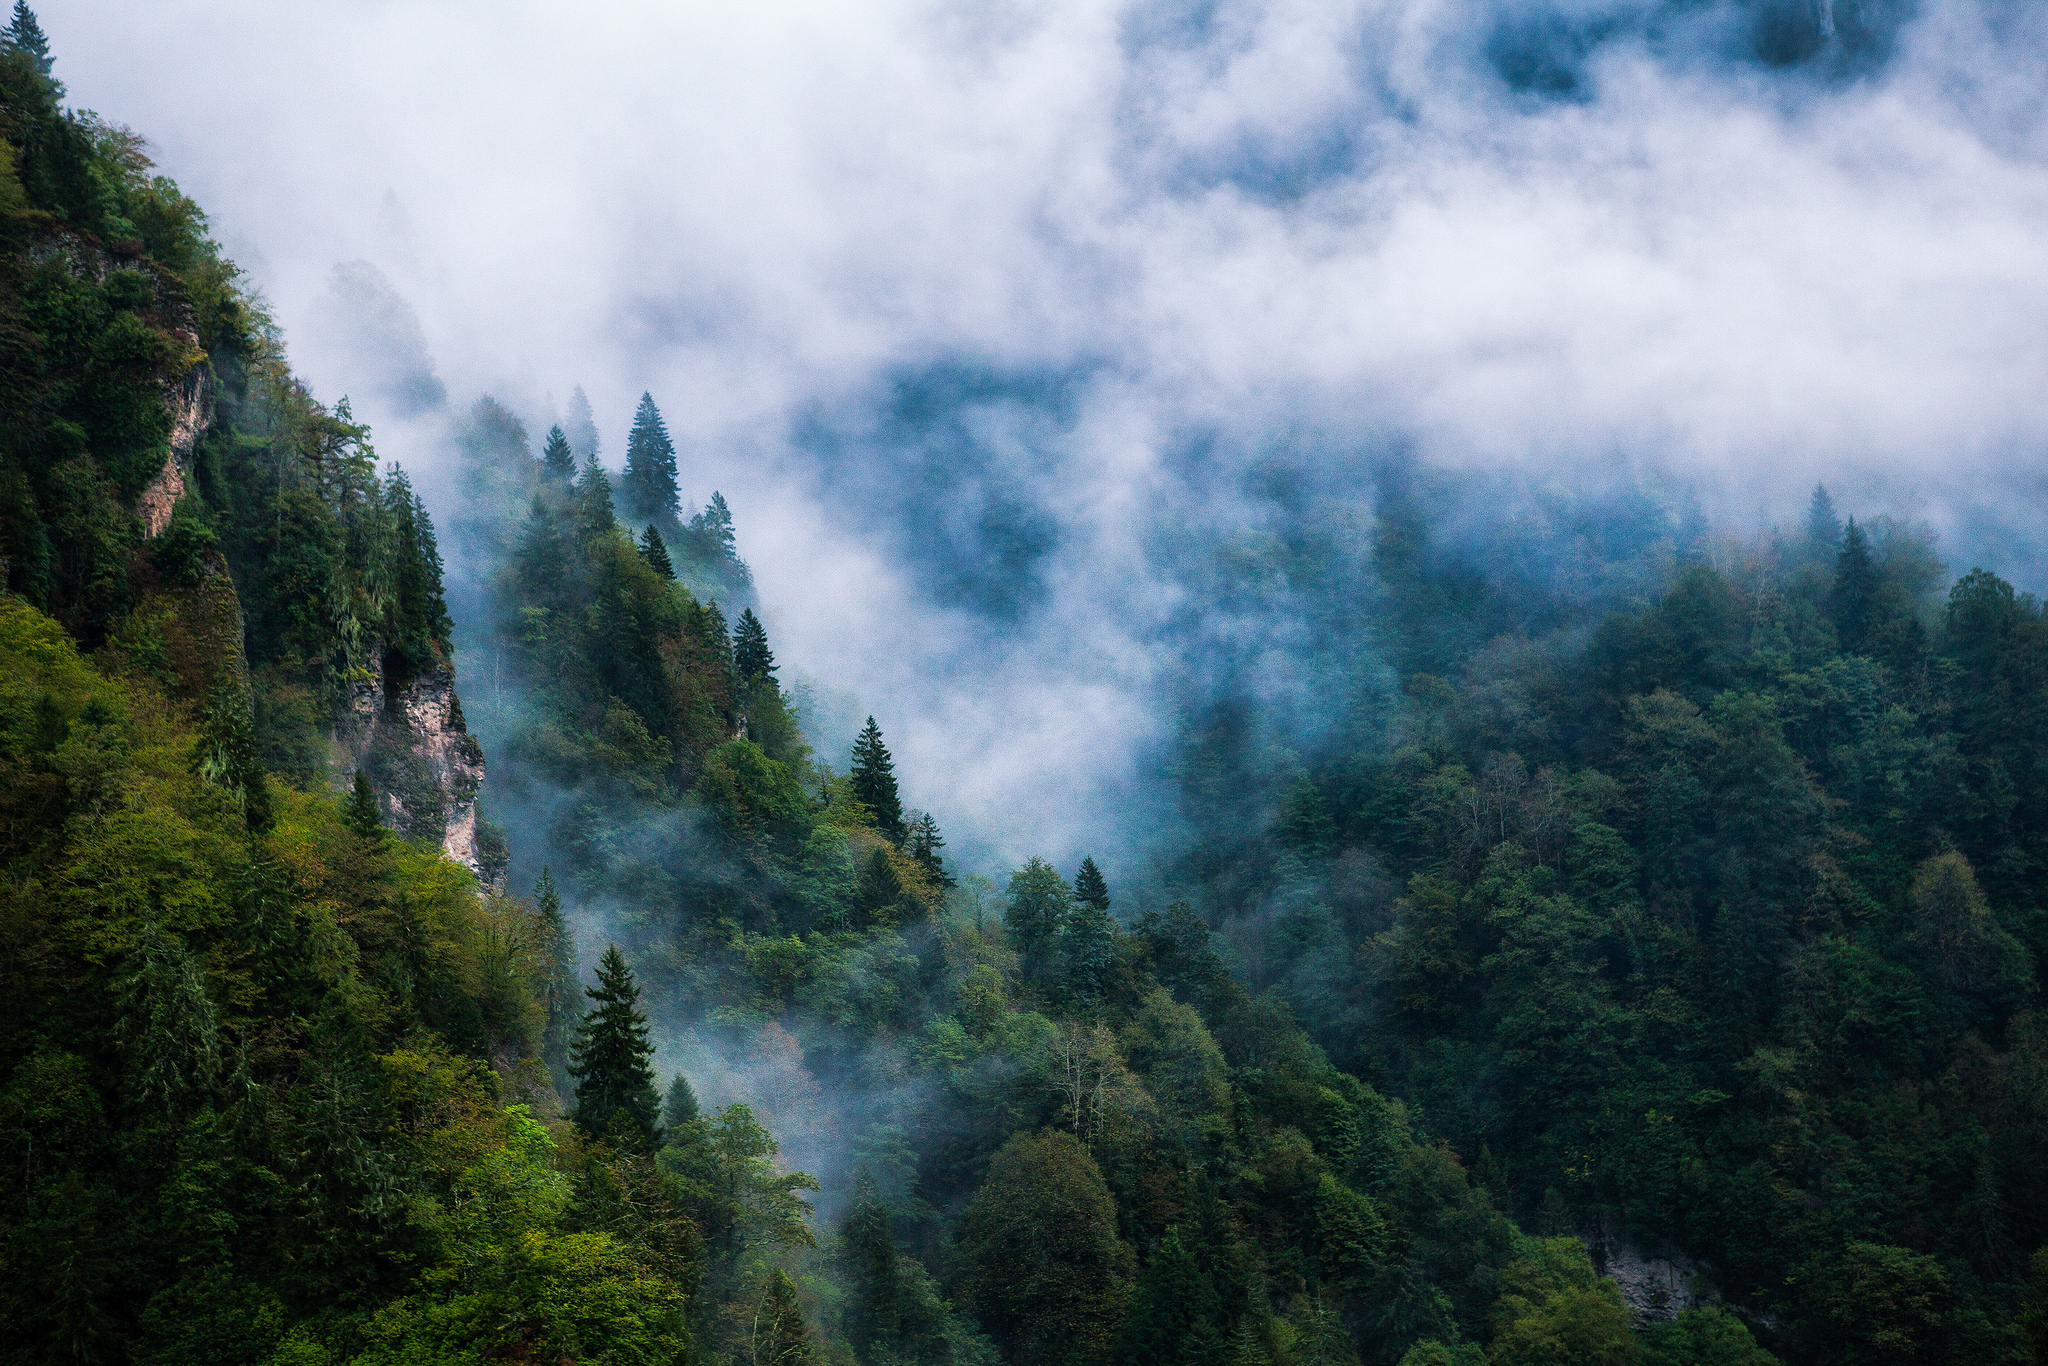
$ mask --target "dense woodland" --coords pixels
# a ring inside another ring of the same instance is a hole
[[[677,452],[651,395],[636,411],[620,474],[605,466],[587,404],[543,435],[488,398],[451,424],[465,497],[444,538],[401,471],[380,471],[367,429],[293,380],[277,332],[134,133],[67,109],[34,15],[17,5],[0,66],[0,964],[0,1360],[170,1363],[745,1362],[1488,1366],[2048,1362],[2048,905],[2048,623],[2040,603],[1981,570],[1951,578],[1929,536],[1883,515],[1845,520],[1822,491],[1794,530],[1716,535],[1671,496],[1506,490],[1385,462],[1357,514],[1305,481],[1273,480],[1269,520],[1193,558],[1218,610],[1311,619],[1304,700],[1255,699],[1221,650],[1190,666],[1174,747],[1158,758],[1179,815],[1148,851],[1106,847],[1068,870],[1035,858],[992,879],[956,865],[873,719],[847,754],[823,753],[779,670],[724,498],[686,514]],[[338,765],[331,734],[355,687],[448,667],[460,623],[465,704],[492,764],[474,871],[380,813],[382,771]],[[151,537],[136,511],[194,404],[209,418],[168,523]],[[1602,1269],[1630,1254],[1687,1259],[1675,1299],[1631,1303]],[[664,1040],[733,1064],[695,1081]]]

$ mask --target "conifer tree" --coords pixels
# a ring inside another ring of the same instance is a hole
[[[600,440],[591,405],[583,388],[579,385],[574,388],[567,406],[565,433],[573,453],[578,462],[595,459],[600,452]]]
[[[664,579],[674,582],[676,575],[665,545],[655,526],[650,522],[646,527],[640,542],[641,554],[652,569]]]
[[[1817,484],[1811,498],[1806,521],[1807,553],[1815,560],[1824,562],[1840,553],[1843,532],[1842,525],[1831,498],[1824,485]]]
[[[728,564],[737,563],[736,537],[729,507],[720,492],[714,490],[708,506],[691,519],[690,530],[702,540],[714,558]]]
[[[907,835],[891,757],[875,720],[871,715],[853,747],[852,785],[857,796],[873,815],[878,830],[900,846]]]
[[[577,529],[585,544],[594,543],[613,529],[616,520],[610,482],[606,473],[593,455],[587,458],[575,490],[577,510]]]
[[[573,939],[564,915],[561,899],[550,869],[545,865],[534,889],[535,910],[542,927],[545,958],[543,1003],[547,1011],[541,1052],[559,1093],[569,1094],[572,1084],[569,1067],[571,1042],[578,1026],[576,957]]]
[[[732,647],[726,619],[716,600],[707,602],[704,615],[708,628],[708,643],[716,655],[725,662],[726,667],[730,668],[732,657]]]
[[[1007,889],[1008,902],[1003,920],[1019,953],[1024,957],[1028,971],[1046,967],[1072,907],[1071,891],[1057,870],[1043,859],[1033,857],[1013,875]]]
[[[924,869],[934,885],[949,888],[957,885],[957,879],[947,871],[940,853],[946,843],[933,817],[927,812],[919,814],[917,820],[911,824],[907,849],[910,857]]]
[[[816,1359],[808,1328],[803,1320],[794,1285],[785,1272],[778,1269],[772,1272],[754,1319],[751,1349],[752,1366],[802,1366]]]
[[[1106,913],[1109,909],[1110,899],[1105,880],[1091,857],[1084,857],[1074,883],[1074,899],[1078,903],[1092,906]]]
[[[1847,653],[1858,653],[1863,646],[1877,606],[1880,585],[1866,535],[1851,517],[1846,526],[1827,603],[1828,613],[1835,625],[1840,646]]]
[[[565,489],[573,486],[577,468],[575,455],[561,426],[556,425],[550,428],[542,456],[543,473],[547,480]]]
[[[677,1072],[672,1080],[663,1106],[663,1121],[665,1130],[672,1136],[685,1125],[695,1122],[700,1116],[700,1105],[692,1087],[683,1073]]]
[[[733,645],[735,672],[743,682],[758,678],[772,678],[777,668],[766,638],[764,627],[749,607],[744,610],[734,636]]]
[[[117,1036],[131,1072],[133,1096],[144,1106],[174,1109],[202,1093],[215,1079],[220,1059],[218,1023],[198,961],[180,937],[164,930],[152,921],[144,925],[129,954],[130,974],[122,981]]]
[[[576,1079],[575,1125],[588,1137],[626,1142],[644,1150],[658,1143],[660,1106],[650,1062],[653,1052],[646,1017],[638,1008],[639,990],[630,967],[614,945],[608,947],[598,966],[598,985],[584,992],[596,1007],[584,1015],[572,1047],[568,1073]]]
[[[846,1333],[861,1360],[873,1360],[877,1343],[887,1346],[897,1338],[901,1315],[897,1252],[889,1226],[889,1217],[868,1167],[863,1165],[857,1169],[854,1201],[842,1228],[842,1261],[848,1293]]]
[[[649,393],[643,393],[628,440],[627,463],[619,490],[624,512],[633,520],[677,515],[680,506],[677,484],[677,465],[675,449],[660,413]]]
[[[1099,902],[1077,898],[1062,927],[1059,938],[1060,974],[1066,995],[1077,1002],[1091,1004],[1101,999],[1113,979],[1116,960],[1116,927],[1106,908],[1106,893]]]
[[[342,819],[345,826],[359,836],[366,839],[381,840],[385,832],[375,792],[370,780],[364,771],[359,767],[355,770],[352,791],[343,806]]]
[[[34,13],[23,0],[16,0],[11,22],[5,32],[6,41],[28,53],[35,59],[39,73],[48,76],[54,67],[48,41]]]

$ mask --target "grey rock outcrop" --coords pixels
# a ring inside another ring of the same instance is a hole
[[[477,799],[486,769],[481,745],[467,731],[451,667],[443,662],[403,681],[389,679],[381,666],[355,679],[332,735],[345,769],[360,766],[370,777],[390,825],[407,837],[435,839],[451,859],[481,874],[476,845]],[[371,658],[382,659],[382,651],[371,650]]]

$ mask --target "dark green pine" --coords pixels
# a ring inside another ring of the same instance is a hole
[[[357,835],[367,839],[381,839],[385,832],[375,792],[370,780],[361,768],[356,768],[354,775],[352,792],[344,803],[342,817],[344,825]]]
[[[576,459],[568,438],[560,426],[556,425],[550,428],[542,457],[543,471],[549,480],[566,489],[573,484],[576,473]]]
[[[743,680],[772,677],[776,669],[775,661],[767,641],[764,628],[750,608],[744,611],[734,635],[734,659],[736,674]]]
[[[611,531],[616,520],[610,480],[593,455],[585,463],[575,490],[578,530],[586,544],[594,543]]]
[[[1866,535],[1852,517],[1846,525],[1827,602],[1828,614],[1836,628],[1839,645],[1845,653],[1859,653],[1864,644],[1877,603],[1880,585]]]
[[[907,848],[911,858],[923,868],[935,885],[942,887],[957,886],[957,880],[946,869],[940,852],[946,843],[933,817],[927,812],[920,814],[910,828]]]
[[[567,1094],[572,1089],[569,1067],[572,1038],[577,1028],[577,968],[574,944],[563,910],[561,899],[549,868],[544,867],[534,889],[535,907],[543,935],[546,1020],[541,1053],[559,1093]]]
[[[651,394],[643,393],[628,440],[627,465],[618,490],[625,513],[634,520],[677,515],[680,509],[675,448]]]
[[[1077,903],[1089,905],[1106,913],[1110,905],[1110,899],[1105,879],[1091,857],[1084,857],[1074,883],[1073,897]]]
[[[853,748],[852,784],[856,795],[872,814],[877,829],[900,845],[907,836],[892,760],[875,719],[871,715]]]
[[[41,75],[50,75],[53,65],[48,40],[34,13],[23,0],[16,0],[12,15],[12,20],[5,32],[5,37],[8,42],[28,53],[34,58]]]
[[[629,965],[614,945],[608,947],[597,969],[598,984],[584,992],[595,1006],[584,1015],[572,1048],[568,1071],[576,1080],[575,1124],[586,1136],[642,1150],[651,1149],[658,1144],[660,1104],[650,1063],[653,1051],[645,1014],[638,1009],[639,990]]]
[[[663,1116],[664,1127],[672,1134],[685,1125],[695,1122],[700,1116],[700,1104],[686,1076],[679,1071],[672,1080],[664,1103]]]
[[[640,544],[641,554],[651,568],[664,579],[674,582],[676,574],[665,545],[655,526],[651,522],[645,528]]]

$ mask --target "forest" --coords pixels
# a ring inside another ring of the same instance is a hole
[[[1258,527],[1185,550],[1213,608],[1314,622],[1293,660],[1314,704],[1290,710],[1249,686],[1252,661],[1203,645],[1158,764],[1176,815],[1143,849],[1116,836],[1070,866],[963,867],[872,716],[849,749],[826,751],[808,693],[784,682],[731,507],[687,476],[653,395],[634,412],[622,466],[606,466],[587,399],[543,434],[490,396],[464,405],[445,442],[465,496],[438,519],[343,401],[316,403],[261,302],[135,132],[69,108],[36,16],[20,2],[0,44],[0,557],[0,1361],[318,1366],[468,1362],[1096,1366],[1839,1366],[2048,1362],[2048,611],[1986,570],[1952,573],[1928,529],[1879,509],[1840,510],[1824,487],[1775,527],[1711,526],[1674,487],[1574,491],[1380,458],[1346,491],[1272,477]]]

